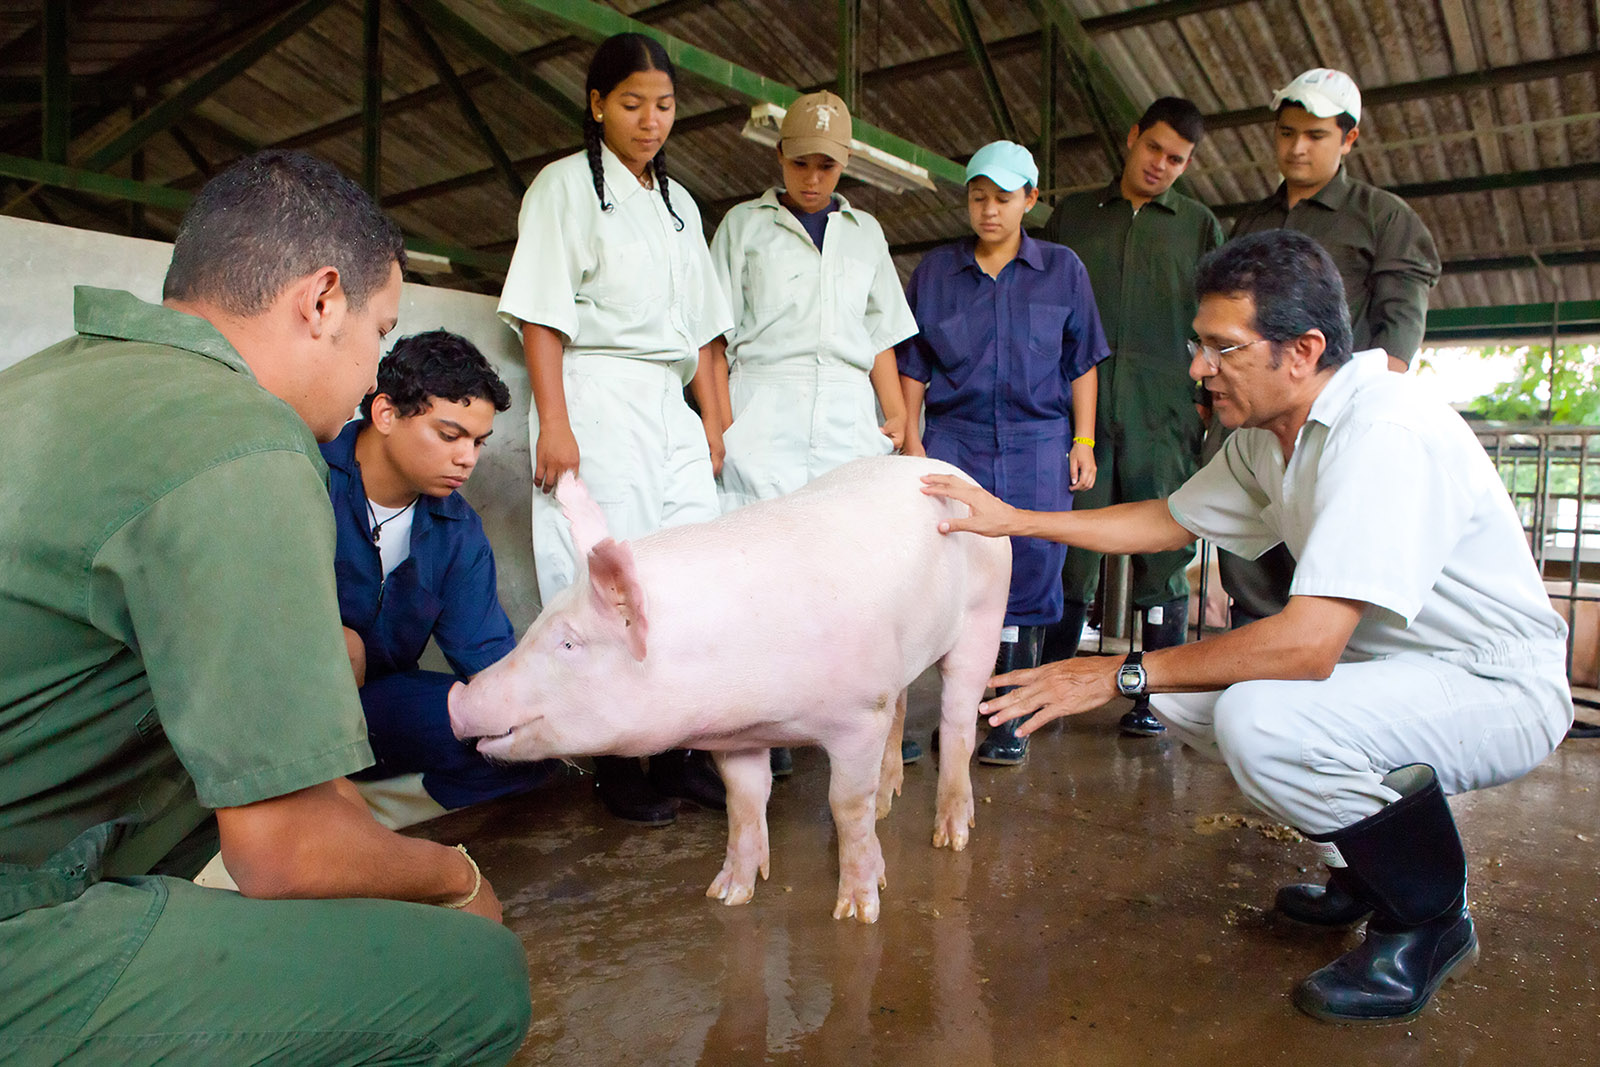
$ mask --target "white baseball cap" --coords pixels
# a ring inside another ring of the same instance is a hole
[[[1361,94],[1353,80],[1342,71],[1326,68],[1315,68],[1301,74],[1274,95],[1270,106],[1275,113],[1285,103],[1299,105],[1316,118],[1329,118],[1348,113],[1358,125],[1361,117]]]

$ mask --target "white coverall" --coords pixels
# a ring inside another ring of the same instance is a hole
[[[724,436],[723,505],[726,509],[788,493],[851,459],[892,452],[892,442],[879,431],[878,411],[870,375],[876,355],[917,332],[916,322],[908,306],[879,223],[835,194],[838,210],[828,214],[821,251],[772,188],[760,198],[733,207],[724,219],[711,243],[712,261],[732,311],[734,326],[727,336],[733,423]]]
[[[680,230],[658,191],[643,188],[608,147],[601,147],[608,211],[602,211],[586,153],[580,152],[550,164],[539,173],[525,195],[519,217],[519,236],[497,313],[517,330],[524,321],[555,329],[564,339],[563,380],[570,423],[580,451],[579,473],[618,539],[634,539],[664,527],[711,520],[720,513],[702,422],[684,402],[682,390],[694,375],[700,347],[729,329],[731,318],[711,265],[698,208],[682,184],[670,184],[671,205],[683,222]],[[541,600],[544,604],[574,581],[580,569],[567,524],[553,495],[534,489],[532,509],[533,545]],[[536,451],[539,428],[536,411],[530,411],[530,446]]]

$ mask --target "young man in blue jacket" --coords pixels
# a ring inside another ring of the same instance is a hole
[[[513,629],[498,599],[494,558],[479,517],[457,490],[468,480],[492,431],[495,413],[509,408],[509,391],[477,348],[463,337],[438,329],[401,339],[379,365],[376,391],[363,400],[362,415],[321,448],[330,469],[329,486],[337,533],[335,566],[340,612],[377,765],[358,775],[362,791],[385,821],[401,826],[456,808],[526,790],[546,780],[549,764],[494,766],[452,734],[445,700],[450,687],[489,666],[515,648]],[[453,672],[422,670],[418,663],[430,638],[436,642]]]

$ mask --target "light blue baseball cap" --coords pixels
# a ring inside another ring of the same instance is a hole
[[[1014,191],[1026,185],[1038,186],[1038,169],[1032,154],[1022,145],[1006,140],[1000,140],[984,145],[970,159],[966,167],[965,180],[970,183],[975,177],[986,176],[1004,191]]]

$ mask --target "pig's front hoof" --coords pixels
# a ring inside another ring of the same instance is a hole
[[[841,886],[841,892],[832,915],[837,921],[852,917],[865,924],[875,923],[879,917],[880,903],[877,890],[873,888],[846,893]]]
[[[719,899],[729,906],[744,904],[753,899],[755,884],[755,871],[741,876],[732,866],[725,866],[707,890],[706,895],[712,898]],[[766,877],[767,871],[761,870],[762,877]]]
[[[969,840],[968,830],[975,825],[975,816],[970,812],[963,814],[958,812],[940,816],[936,821],[933,837],[933,847],[938,848],[948,847],[957,852],[964,850]]]

